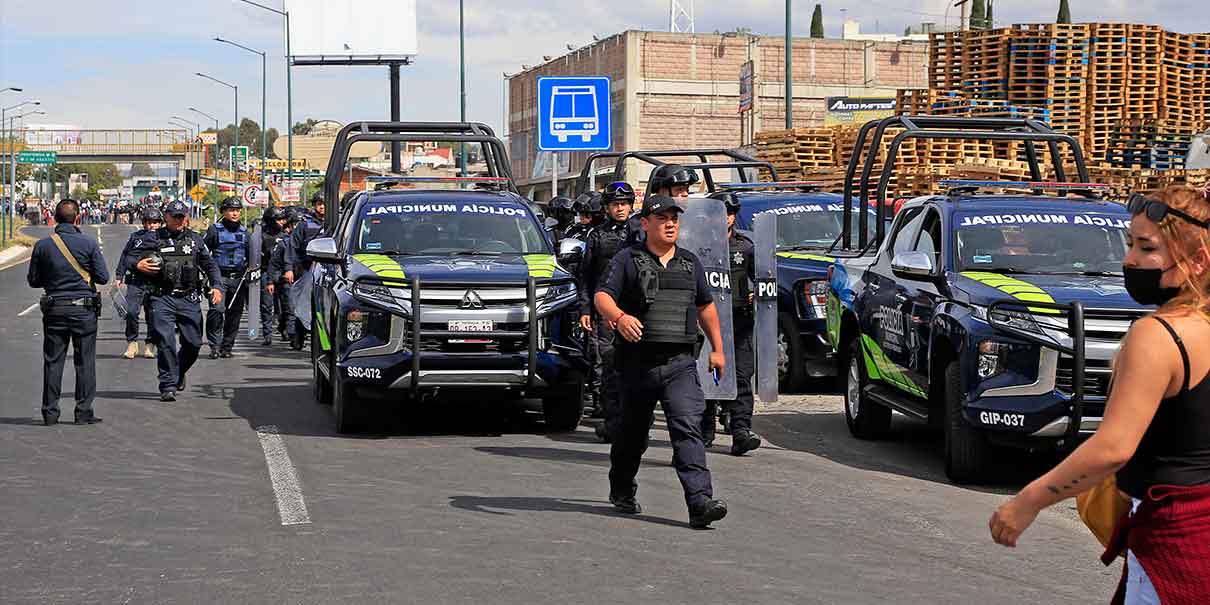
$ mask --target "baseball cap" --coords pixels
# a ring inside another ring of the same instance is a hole
[[[653,195],[645,197],[641,212],[641,216],[648,216],[666,211],[671,209],[680,212],[685,211],[676,202],[673,198],[663,195]]]
[[[166,215],[179,216],[187,216],[189,213],[189,208],[183,201],[176,200],[166,204],[164,212]]]

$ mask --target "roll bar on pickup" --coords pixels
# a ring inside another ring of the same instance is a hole
[[[600,160],[614,160],[614,169],[611,181],[625,180],[625,164],[628,159],[637,159],[655,167],[669,163],[660,158],[688,157],[698,159],[696,163],[682,164],[687,168],[701,171],[708,191],[712,192],[719,189],[719,182],[715,180],[712,170],[738,169],[741,182],[748,182],[743,168],[765,169],[774,182],[778,180],[777,172],[771,163],[754,158],[733,149],[705,148],[701,149],[680,149],[645,151],[599,152],[590,154],[587,158],[576,183],[576,195],[589,191],[591,178],[595,173],[596,162]],[[723,156],[723,161],[711,161],[710,156]]]
[[[887,207],[882,203],[903,142],[908,139],[947,139],[981,141],[1018,141],[1023,143],[1032,182],[1044,181],[1039,161],[1038,144],[1045,144],[1059,181],[1068,181],[1060,150],[1060,143],[1070,147],[1077,171],[1075,183],[1089,183],[1088,170],[1080,144],[1071,136],[1055,132],[1045,123],[1031,119],[1001,118],[969,118],[946,116],[908,116],[904,115],[866,122],[860,129],[847,167],[845,177],[842,233],[837,243],[840,250],[860,254],[880,244],[885,236]],[[869,206],[871,189],[875,191],[876,220],[874,241],[868,241],[868,212],[860,212],[857,247],[852,246],[852,208],[855,182],[860,189],[859,197],[861,208]],[[876,186],[872,189],[870,181],[886,131],[891,128],[902,129],[890,142]],[[863,160],[860,156],[868,143],[869,148]],[[859,162],[862,171],[858,175]]]
[[[350,150],[354,144],[361,142],[424,142],[477,143],[481,146],[490,177],[507,179],[505,185],[512,193],[517,193],[505,147],[490,127],[485,124],[473,122],[385,122],[364,121],[349,123],[338,132],[325,174],[324,196],[329,208],[338,210],[340,179],[347,165]],[[338,223],[340,212],[326,212],[324,229],[328,233],[333,233]]]

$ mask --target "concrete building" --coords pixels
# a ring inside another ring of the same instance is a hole
[[[751,141],[754,132],[784,128],[784,38],[736,32],[720,34],[670,33],[632,30],[616,34],[507,78],[509,147],[513,173],[523,193],[541,201],[551,197],[550,159],[539,156],[536,143],[538,77],[566,75],[606,75],[612,78],[611,110],[613,150],[662,149],[693,147],[736,147]],[[927,44],[914,40],[880,41],[797,38],[793,40],[794,125],[806,127],[824,125],[828,97],[894,97],[898,88],[923,88],[927,86]],[[739,114],[741,68],[748,61],[753,61],[753,110]],[[570,194],[587,153],[572,153],[569,174],[560,174],[560,194]],[[628,166],[628,179],[641,185],[649,169]]]

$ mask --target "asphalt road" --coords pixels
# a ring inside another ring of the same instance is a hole
[[[334,434],[331,410],[312,401],[308,360],[279,343],[269,349],[241,342],[233,360],[199,361],[177,403],[158,402],[153,359],[124,360],[122,327],[106,308],[99,326],[97,411],[103,425],[42,427],[39,415],[41,325],[36,292],[26,287],[24,264],[0,271],[0,327],[3,386],[0,405],[0,600],[5,603],[83,602],[184,603],[277,602],[577,603],[1082,603],[1107,601],[1120,569],[1101,567],[1098,546],[1068,505],[1044,512],[1015,551],[993,545],[985,525],[994,507],[1044,462],[1013,460],[1017,484],[977,488],[950,486],[941,475],[940,444],[924,427],[897,419],[896,437],[883,443],[858,442],[847,435],[837,396],[794,396],[762,409],[755,421],[768,446],[743,459],[715,451],[709,458],[718,496],[728,501],[731,515],[707,532],[690,530],[661,422],[640,475],[641,517],[615,515],[606,500],[608,452],[586,426],[572,434],[547,434],[532,413],[511,413],[492,436],[466,419],[487,403],[448,401],[384,418],[384,434],[354,439]],[[131,227],[95,227],[112,266]],[[71,364],[65,373],[63,417],[71,418]]]

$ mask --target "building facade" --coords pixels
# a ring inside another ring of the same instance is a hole
[[[752,133],[784,128],[784,38],[744,33],[702,34],[638,31],[630,30],[606,38],[508,78],[508,134],[513,173],[522,193],[540,201],[551,198],[551,161],[537,150],[537,82],[543,76],[608,76],[612,78],[611,107],[613,151],[686,148],[734,148],[751,141]],[[823,126],[829,97],[861,97],[894,98],[897,89],[927,87],[927,44],[914,40],[883,41],[794,38],[792,52],[794,127]],[[570,196],[588,153],[571,153],[569,158],[560,158],[559,193]],[[749,60],[753,63],[753,109],[740,114],[740,71]],[[627,178],[640,186],[650,169],[636,165],[627,167]]]

